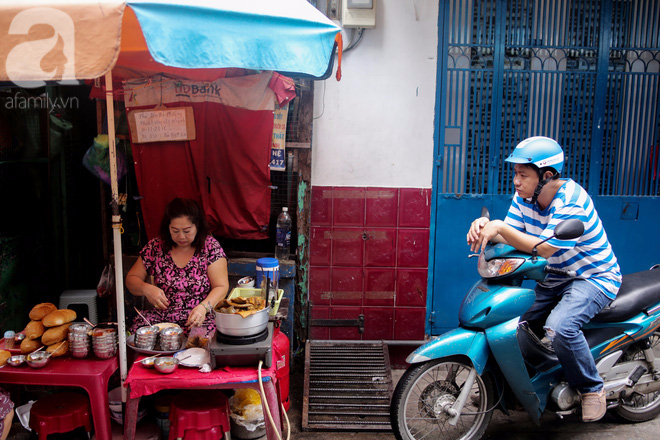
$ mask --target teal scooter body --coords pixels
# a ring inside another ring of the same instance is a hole
[[[480,279],[466,294],[459,312],[459,327],[435,338],[417,349],[407,357],[407,363],[416,364],[442,358],[457,357],[467,358],[480,376],[489,370],[506,381],[516,399],[526,410],[534,422],[539,423],[553,389],[564,378],[559,362],[547,362],[538,368],[530,368],[531,361],[526,359],[519,343],[520,333],[520,316],[533,304],[535,297],[534,290],[522,286],[523,279],[538,281],[546,276],[544,259],[531,257],[507,245],[491,243],[480,256],[480,264],[500,259],[517,261],[519,265],[507,276]],[[623,322],[589,322],[583,329],[588,339],[593,335],[590,342],[597,341],[590,350],[597,361],[612,353],[620,351],[627,346],[646,337],[660,326],[660,311],[653,313],[641,312],[637,315]]]

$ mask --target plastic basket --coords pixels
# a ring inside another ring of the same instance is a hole
[[[242,288],[238,287],[233,289],[228,297],[230,299],[240,296],[246,298],[257,296],[261,296],[261,289],[257,288]],[[278,289],[278,294],[274,304],[270,312],[269,311],[269,316],[273,316],[277,314],[284,293],[284,289]]]

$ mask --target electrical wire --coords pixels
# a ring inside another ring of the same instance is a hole
[[[266,410],[268,418],[275,431],[278,440],[282,440],[281,434],[277,428],[271,414],[270,410],[265,394],[265,392],[263,387],[262,372],[261,373],[263,361],[260,359],[258,366],[258,371],[259,385],[264,406]],[[290,438],[290,423],[288,417],[284,408],[283,404],[281,404],[288,427],[287,432],[287,440],[291,439]]]
[[[356,47],[360,42],[362,38],[364,30],[364,28],[357,28],[358,30],[358,37],[357,39],[354,43],[352,37],[351,41],[347,47],[343,49],[344,53],[349,51]],[[355,27],[353,33],[354,34],[355,32]]]
[[[325,109],[325,99],[326,85],[326,81],[328,80],[324,80],[323,83],[323,88],[322,101],[321,99],[322,105],[322,109],[321,114],[317,116],[312,118],[313,119],[318,119],[322,117],[324,113]]]

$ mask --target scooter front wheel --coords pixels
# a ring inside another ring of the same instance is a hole
[[[456,416],[455,409],[459,396],[465,387],[473,367],[459,358],[443,358],[410,367],[399,380],[393,396],[391,408],[391,422],[395,436],[400,440],[424,439],[471,440],[478,439],[483,435],[492,416],[494,396],[494,387],[489,376],[476,376],[471,386],[460,415]]]

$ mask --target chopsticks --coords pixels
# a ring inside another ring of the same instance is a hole
[[[56,349],[51,352],[50,352],[48,357],[50,357],[60,349],[65,342],[67,342],[67,340],[63,340]],[[35,351],[35,352],[40,350],[44,348],[46,346],[42,346],[41,348]]]
[[[133,364],[139,363],[147,359],[155,358],[161,355],[161,353],[151,356],[145,358],[137,361],[133,362]]]
[[[152,325],[149,320],[148,321],[137,308],[137,307],[134,306],[135,311],[139,314],[139,316],[148,324],[146,325],[152,326]]]

